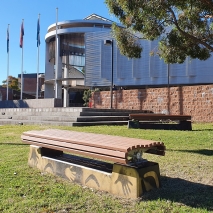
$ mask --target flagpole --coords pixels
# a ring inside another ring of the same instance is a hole
[[[55,60],[56,58],[55,63],[55,98],[58,98],[58,36],[57,32],[58,26],[58,8],[56,8],[56,29],[55,44]]]
[[[22,51],[22,54],[21,52],[22,56],[21,67],[21,96],[20,98],[22,101],[23,97],[22,99],[23,95],[22,97],[23,91],[23,51],[24,43],[22,40],[22,49],[21,47]],[[22,27],[24,24],[24,19],[22,19]]]
[[[9,28],[10,24],[8,24],[7,35],[7,101],[9,98],[9,78],[8,80],[9,76]]]
[[[40,40],[40,14],[38,14],[38,18],[37,31],[37,80],[36,95],[36,99],[38,99],[38,94],[39,80],[39,54]]]

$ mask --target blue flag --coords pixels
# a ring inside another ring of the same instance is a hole
[[[38,18],[37,25],[37,48],[40,44],[40,21]]]
[[[7,54],[9,51],[9,29],[7,27]]]

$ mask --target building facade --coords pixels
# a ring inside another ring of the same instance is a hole
[[[49,27],[45,38],[46,44],[45,75],[45,98],[64,98],[64,106],[68,106],[69,102],[69,92],[79,88],[80,89],[100,87],[109,87],[114,85],[119,88],[141,88],[170,86],[187,85],[210,84],[213,82],[213,71],[212,73],[213,61],[211,58],[205,61],[187,59],[184,64],[165,64],[157,55],[150,56],[150,52],[158,48],[158,41],[152,41],[140,40],[143,50],[141,59],[129,59],[121,54],[111,33],[111,29],[112,21],[109,20],[95,14],[93,14],[82,20],[75,20],[60,22],[53,24]]]

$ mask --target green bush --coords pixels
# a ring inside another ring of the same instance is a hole
[[[90,90],[85,90],[83,95],[83,99],[85,103],[83,105],[88,107],[89,105],[89,99],[91,98],[92,94],[92,90],[88,89]]]

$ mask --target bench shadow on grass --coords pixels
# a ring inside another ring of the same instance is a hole
[[[208,131],[213,131],[213,129],[193,129],[192,131],[194,132],[199,131],[203,131],[201,132]]]
[[[213,156],[213,150],[209,149],[205,149],[193,150],[186,150],[172,149],[167,149],[167,151],[175,151],[182,152],[193,153],[201,155],[212,156]]]
[[[172,178],[163,176],[161,177],[161,181],[162,187],[159,189],[150,191],[150,192],[145,193],[142,197],[142,203],[145,199],[145,201],[158,200],[158,199],[162,200],[166,200],[179,203],[183,205],[184,205],[196,208],[203,208],[208,210],[209,211],[213,211],[213,186],[197,183],[191,182],[183,179],[177,178]]]
[[[209,156],[213,156],[213,150],[205,149],[201,149],[197,150],[175,150],[181,152],[185,152],[199,154]]]

